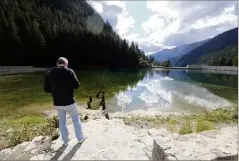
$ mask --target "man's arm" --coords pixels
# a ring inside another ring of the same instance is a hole
[[[50,93],[51,92],[50,88],[49,79],[49,72],[47,72],[45,76],[44,86],[44,90],[46,93]]]
[[[74,71],[72,70],[71,69],[72,77],[72,83],[73,89],[78,89],[80,84],[76,75]]]

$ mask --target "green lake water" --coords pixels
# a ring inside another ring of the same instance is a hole
[[[215,109],[219,107],[227,107],[229,108],[238,102],[238,75],[213,74],[198,72],[193,72],[181,70],[162,70],[156,69],[148,70],[116,70],[112,71],[106,70],[86,70],[76,71],[78,77],[81,84],[79,89],[74,93],[78,104],[86,104],[89,95],[93,97],[92,108],[97,108],[100,100],[95,98],[97,93],[100,89],[105,90],[106,102],[106,107],[109,112],[120,112],[118,111],[129,112],[135,110],[143,110],[181,112],[191,112]],[[7,75],[0,75],[0,115],[3,117],[10,117],[14,115],[18,115],[30,113],[34,114],[39,113],[47,109],[53,109],[51,95],[44,93],[43,87],[44,77],[45,73],[39,72],[37,73]]]

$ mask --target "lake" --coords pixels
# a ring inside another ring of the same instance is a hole
[[[112,71],[106,70],[82,70],[76,72],[80,82],[80,88],[76,91],[75,96],[78,104],[86,104],[89,96],[93,97],[92,107],[97,109],[100,99],[96,99],[97,92],[101,89],[105,90],[106,102],[106,107],[109,112],[128,112],[136,110],[144,110],[176,112],[198,112],[223,107],[230,107],[238,103],[238,75],[204,73],[199,71],[172,70],[150,69],[143,69],[141,70],[116,70]],[[15,115],[35,114],[40,113],[47,109],[53,109],[52,104],[52,97],[48,94],[44,93],[43,87],[44,73],[39,72],[33,73],[9,75],[0,75],[0,115],[3,117],[7,117]]]

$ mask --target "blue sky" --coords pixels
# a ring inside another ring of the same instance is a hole
[[[112,26],[122,38],[125,38],[130,41],[134,41],[138,43],[139,47],[149,54],[159,51],[165,48],[170,48],[187,43],[197,42],[214,36],[237,26],[237,1],[148,1],[144,0],[136,1],[118,1],[114,0],[110,1],[91,1],[93,0],[87,2],[102,16],[105,21],[109,21]]]

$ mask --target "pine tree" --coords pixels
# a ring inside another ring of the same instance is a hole
[[[94,65],[99,65],[113,67],[136,68],[139,64],[139,60],[146,60],[148,59],[142,50],[140,50],[137,44],[133,42],[130,45],[126,39],[121,39],[119,35],[113,30],[109,22],[104,22],[102,18],[85,0],[4,0],[0,1],[0,38],[2,59],[1,64],[16,65],[20,58],[24,56],[24,60],[21,59],[22,65],[30,65],[49,66],[53,65],[56,58],[63,55],[71,61],[71,66],[78,67]],[[8,58],[14,54],[14,57]]]

